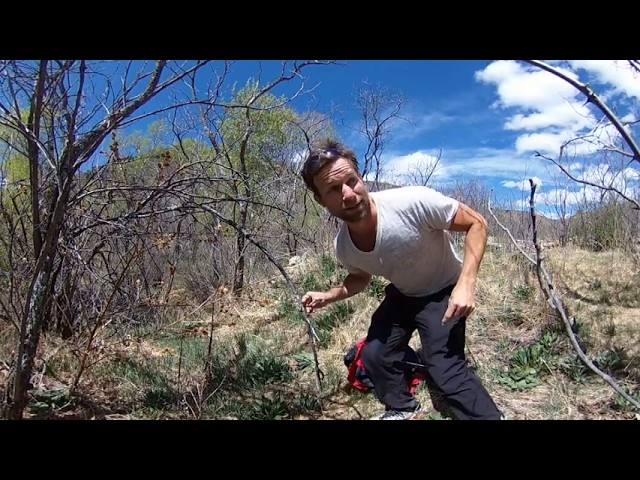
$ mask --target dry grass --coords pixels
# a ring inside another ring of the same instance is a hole
[[[616,393],[598,377],[588,377],[584,382],[574,382],[551,365],[536,387],[520,391],[514,391],[503,386],[497,381],[495,372],[507,370],[509,355],[519,346],[531,345],[546,327],[562,324],[545,300],[538,286],[535,272],[516,255],[492,251],[485,256],[478,284],[477,308],[467,323],[467,344],[468,360],[503,411],[512,419],[604,419],[634,418],[633,413],[616,411],[610,407]],[[589,327],[591,351],[595,352],[616,346],[625,350],[630,358],[637,357],[639,327],[636,322],[640,283],[638,273],[623,252],[593,253],[571,248],[549,250],[546,265],[570,310],[580,312],[580,318]],[[335,331],[334,341],[325,353],[324,361],[338,363],[349,346],[365,334],[370,315],[378,304],[371,297],[357,298],[349,300],[356,305],[357,312],[350,321]],[[380,409],[372,395],[360,395],[352,406],[366,417]],[[592,278],[598,278],[602,281],[601,293],[589,303],[571,294],[575,292],[588,297]],[[431,405],[430,396],[426,389],[420,389],[417,395],[424,405]],[[638,365],[628,365],[628,375],[637,378]],[[571,354],[570,347],[565,337],[565,353]],[[611,324],[615,325],[617,333],[611,338]],[[416,335],[411,343],[418,347]],[[352,414],[346,418],[359,418]]]
[[[130,330],[112,331],[104,328],[92,343],[91,365],[83,375],[78,390],[82,399],[73,408],[61,409],[54,418],[179,418],[238,418],[232,414],[222,414],[224,402],[248,402],[256,400],[250,395],[234,393],[214,408],[201,410],[218,392],[207,390],[203,363],[184,363],[178,371],[178,359],[187,357],[187,343],[199,339],[204,346],[211,340],[214,352],[225,351],[231,366],[241,355],[242,345],[251,342],[262,352],[286,359],[297,378],[288,384],[273,387],[267,395],[278,393],[290,399],[305,391],[309,396],[317,393],[313,372],[297,372],[293,354],[311,351],[306,324],[287,317],[286,306],[294,305],[295,298],[284,283],[277,279],[249,289],[240,302],[227,294],[217,296],[213,305],[165,311],[160,328],[142,333]],[[467,322],[467,349],[469,362],[506,415],[512,419],[612,419],[635,418],[633,411],[614,408],[615,392],[596,375],[584,376],[577,380],[566,374],[558,365],[572,354],[571,346],[560,328],[561,322],[542,296],[535,273],[518,255],[489,250],[484,258],[478,284],[477,308]],[[639,345],[636,319],[640,309],[640,276],[637,266],[621,252],[592,253],[573,248],[548,250],[545,264],[572,317],[580,322],[591,359],[600,352],[616,347],[625,353],[626,364],[614,377],[637,392],[640,367],[637,362]],[[363,293],[347,301],[353,312],[332,328],[328,342],[318,350],[319,365],[324,374],[322,411],[296,413],[292,418],[335,419],[365,419],[379,412],[381,407],[372,393],[361,393],[348,387],[343,357],[347,350],[366,334],[370,317],[380,301]],[[45,337],[36,363],[35,388],[49,390],[70,385],[79,367],[79,359],[87,347],[86,338],[76,339],[75,343],[63,342],[53,337]],[[148,368],[163,368],[162,377],[182,395],[181,408],[153,414],[141,407],[142,391],[124,376],[99,367],[117,359]],[[509,371],[511,358],[518,348],[530,346],[554,325],[560,333],[561,355],[544,359],[536,386],[515,391],[501,380]],[[310,257],[302,267],[299,263],[289,269],[296,286],[301,289],[305,274],[322,271],[318,260]],[[420,385],[417,398],[427,407],[433,404],[426,385]],[[0,381],[5,385],[8,364],[0,363]],[[2,343],[6,359],[12,356],[6,337]],[[433,408],[429,419],[444,418]],[[417,333],[412,340],[412,346],[419,348]]]
[[[552,276],[555,286],[568,308],[569,315],[581,322],[588,333],[589,347],[587,354],[592,358],[598,352],[615,346],[624,350],[631,359],[637,356],[639,328],[634,320],[640,291],[640,279],[637,268],[625,253],[619,251],[596,253],[570,247],[547,250],[544,266]],[[495,252],[489,252],[483,263],[479,288],[479,304],[474,316],[488,318],[489,322],[471,322],[469,337],[469,349],[482,352],[483,366],[504,364],[504,355],[500,352],[508,345],[526,345],[535,340],[545,326],[563,324],[544,300],[535,275],[525,263]],[[506,390],[495,383],[489,375],[484,380],[509,417],[515,419],[599,419],[634,418],[634,414],[612,410],[611,405],[615,392],[598,377],[588,377],[585,381],[575,382],[553,368],[544,378],[544,383],[534,388],[517,392]],[[492,321],[506,311],[516,312],[514,324]],[[636,365],[628,364],[625,372],[620,377],[638,378]],[[527,291],[523,285],[529,285],[535,290],[527,301],[519,300],[517,295]],[[573,353],[567,344],[566,353]]]

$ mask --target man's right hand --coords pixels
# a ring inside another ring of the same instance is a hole
[[[320,308],[324,307],[330,303],[333,299],[331,294],[327,292],[318,292],[310,291],[302,296],[301,300],[301,304],[305,307],[305,311],[309,314]]]
[[[363,273],[349,273],[341,286],[334,287],[325,292],[320,292],[310,291],[301,297],[301,304],[304,306],[307,313],[312,313],[316,310],[334,302],[346,299],[364,290],[369,283],[372,277],[370,274],[362,272]]]

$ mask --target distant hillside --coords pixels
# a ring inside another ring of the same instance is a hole
[[[532,219],[529,211],[507,210],[495,210],[494,208],[493,212],[498,220],[504,227],[508,228],[514,238],[519,239],[528,240],[532,239]],[[548,218],[536,211],[536,224],[538,237],[543,240],[557,240],[563,231],[563,226],[560,220]],[[497,223],[493,217],[487,211],[486,218],[489,224],[491,235],[500,238],[506,235],[503,230]]]

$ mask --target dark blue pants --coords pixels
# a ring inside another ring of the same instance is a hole
[[[404,350],[416,328],[419,334],[422,348],[422,357],[432,381],[441,392],[456,419],[500,419],[501,413],[478,378],[467,366],[465,356],[465,317],[441,324],[453,286],[448,287],[437,293],[426,297],[407,297],[391,284],[385,288],[385,298],[373,315],[361,356],[366,372],[374,385],[377,398],[388,408],[401,409],[415,408],[416,400],[409,392],[403,372],[396,364],[403,360]]]

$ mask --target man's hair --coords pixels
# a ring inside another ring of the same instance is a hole
[[[340,158],[344,158],[351,163],[355,171],[358,172],[358,163],[354,151],[348,148],[336,140],[331,138],[324,138],[317,141],[312,145],[304,162],[301,174],[306,186],[317,195],[319,194],[314,183],[314,177],[323,166]]]

